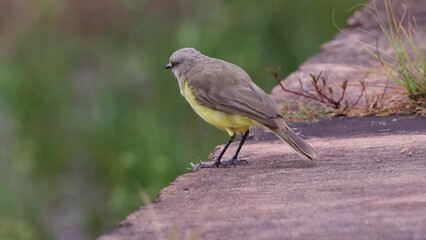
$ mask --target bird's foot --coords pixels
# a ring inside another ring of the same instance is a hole
[[[248,164],[248,161],[244,160],[235,159],[232,159],[228,160],[222,160],[218,163],[215,162],[217,161],[201,162],[196,164],[192,163],[191,164],[193,171],[196,171],[202,168],[206,168],[223,167],[227,167],[245,164]]]
[[[215,162],[216,161],[211,161],[207,162],[201,162],[196,164],[192,163],[191,162],[192,169],[194,172],[202,168],[211,168],[218,167],[222,164],[217,165]]]
[[[248,164],[248,161],[246,160],[240,160],[235,158],[231,158],[233,159],[223,161],[220,163],[230,166],[234,166],[239,165]]]

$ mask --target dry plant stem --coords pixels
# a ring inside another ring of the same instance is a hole
[[[332,86],[328,86],[327,82],[327,78],[324,76],[322,70],[318,75],[310,74],[311,79],[310,82],[313,88],[313,93],[306,90],[304,85],[300,79],[298,79],[300,85],[301,91],[296,91],[286,88],[282,83],[278,76],[278,72],[276,71],[271,73],[277,82],[279,84],[283,91],[291,93],[295,95],[304,97],[315,101],[323,104],[335,110],[339,115],[344,115],[349,106],[348,107],[347,101],[343,106],[342,102],[346,93],[346,90],[348,85],[346,80],[339,86],[342,92],[336,100],[333,95],[334,91]],[[364,94],[366,89],[364,83],[361,84],[362,88],[359,96],[355,102],[349,107],[353,108],[357,105]]]
[[[376,52],[378,59],[379,63],[384,67],[384,64],[380,55],[378,39],[379,38],[375,37],[376,47]],[[387,78],[385,86],[383,92],[381,96],[381,101],[383,102],[385,98],[387,90],[389,86],[389,82],[390,80],[391,79]],[[364,84],[363,86],[365,86]]]
[[[365,90],[366,92],[365,82],[363,81],[359,81],[362,88],[360,94],[357,99],[352,106],[353,109],[356,105],[357,105],[364,94]]]

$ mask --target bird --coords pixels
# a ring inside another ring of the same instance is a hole
[[[294,149],[300,156],[313,161],[318,155],[315,149],[302,139],[288,126],[277,105],[268,94],[255,84],[247,73],[241,67],[223,60],[207,56],[193,48],[184,48],[174,51],[164,69],[170,69],[178,81],[181,94],[200,117],[208,123],[228,133],[230,138],[214,161],[202,162],[193,166],[194,170],[247,163],[247,161],[237,159],[240,151],[249,134],[250,128],[259,127],[271,132]],[[240,143],[233,157],[228,160],[222,160],[223,155],[238,134],[243,134]]]

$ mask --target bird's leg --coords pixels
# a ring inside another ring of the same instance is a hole
[[[235,139],[236,133],[234,133],[230,138],[227,143],[224,147],[219,155],[216,159],[213,164],[214,164],[215,167],[218,167],[220,165],[221,161],[222,158],[224,154],[229,146],[233,141]]]
[[[227,143],[224,147],[219,155],[216,159],[215,161],[207,162],[202,162],[198,164],[192,164],[193,168],[195,171],[201,168],[206,168],[219,167],[219,165],[222,165],[226,166],[226,162],[224,165],[221,161],[222,158],[227,149],[232,142],[235,138],[236,134],[234,133],[230,138]]]
[[[238,157],[240,151],[247,138],[249,134],[249,130],[247,130],[244,134],[236,151],[236,152],[232,158],[232,159],[236,160]]]
[[[236,151],[236,152],[232,158],[229,162],[229,164],[238,164],[249,163],[245,160],[238,160],[238,156],[240,151],[246,140],[249,134],[249,130],[247,130],[244,134]]]

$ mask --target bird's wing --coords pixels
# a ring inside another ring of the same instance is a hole
[[[196,99],[201,104],[210,108],[232,114],[240,114],[272,128],[279,127],[274,119],[281,116],[279,109],[271,98],[264,91],[254,84],[248,75],[244,70],[237,66],[214,58],[214,62],[200,66],[194,66],[192,70],[188,73],[188,78],[189,84]]]

